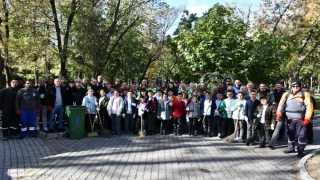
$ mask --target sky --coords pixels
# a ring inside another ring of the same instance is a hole
[[[252,9],[253,11],[258,9],[259,2],[260,4],[262,0],[163,0],[172,7],[184,7],[191,13],[196,13],[200,16],[215,4],[218,3],[224,5],[227,3],[232,4],[232,2],[236,2],[239,6],[240,7],[246,7],[252,4]],[[179,18],[172,28],[169,30],[168,34],[172,34],[177,27],[179,19],[181,18]]]

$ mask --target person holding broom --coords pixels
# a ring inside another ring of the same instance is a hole
[[[98,105],[96,97],[94,96],[93,95],[94,92],[93,89],[88,89],[87,95],[84,97],[82,102],[82,106],[85,106],[87,108],[88,112],[86,115],[85,120],[85,126],[87,133],[93,131],[92,125],[93,127],[94,120],[96,113],[96,106]]]
[[[245,119],[245,110],[246,100],[244,99],[244,95],[242,92],[238,92],[237,97],[238,99],[232,105],[230,109],[232,112],[232,117],[234,121],[236,129],[235,128],[236,134],[236,136],[235,141],[241,143],[243,142],[243,139],[245,127],[246,122]]]

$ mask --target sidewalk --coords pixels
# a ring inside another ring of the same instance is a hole
[[[0,179],[87,179],[180,179],[274,179],[294,179],[296,175],[294,167],[296,163],[301,159],[294,154],[286,155],[282,153],[286,146],[272,151],[267,148],[262,149],[255,147],[248,147],[243,144],[228,144],[223,142],[218,138],[208,138],[183,136],[177,137],[172,135],[166,136],[157,135],[144,137],[130,136],[122,136],[115,136],[109,139],[101,138],[86,138],[81,140],[55,139],[26,138],[22,140],[10,140],[7,142],[0,142],[0,155],[1,161],[4,165],[0,173]],[[315,138],[315,145],[308,145],[306,150],[310,151],[320,147],[320,139]],[[315,121],[315,137],[320,137],[320,121]]]

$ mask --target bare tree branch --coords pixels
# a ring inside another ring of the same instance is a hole
[[[291,4],[291,2],[290,0],[288,4],[280,15],[274,27],[273,28],[272,34],[274,34],[276,32],[278,24],[279,24],[282,18],[286,12],[289,8]]]

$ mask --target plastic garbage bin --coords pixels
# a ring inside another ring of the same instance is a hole
[[[84,106],[68,106],[66,109],[66,118],[68,122],[68,126],[69,136],[70,139],[79,139],[84,138],[85,134],[85,114],[87,110],[88,109]]]

